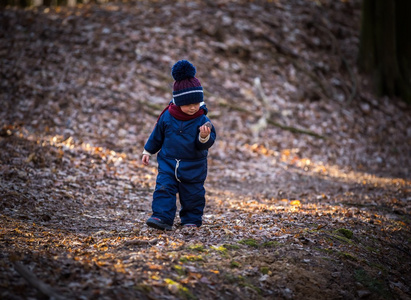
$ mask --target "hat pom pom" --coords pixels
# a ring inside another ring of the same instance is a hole
[[[196,73],[196,69],[189,61],[185,60],[181,60],[174,64],[172,68],[172,75],[175,81],[180,81],[185,79],[192,78],[194,77]]]

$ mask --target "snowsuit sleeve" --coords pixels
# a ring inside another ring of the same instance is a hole
[[[164,132],[165,132],[164,127],[164,116],[165,115],[161,116],[151,134],[144,147],[145,150],[152,154],[154,154],[161,150],[164,140],[165,135]]]

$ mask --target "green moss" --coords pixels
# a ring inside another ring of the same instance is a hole
[[[185,255],[180,258],[180,261],[184,263],[185,262],[203,261],[204,261],[204,258],[200,255]]]
[[[239,243],[245,245],[253,247],[258,248],[259,246],[256,240],[252,239],[244,239],[240,241],[239,242]]]
[[[229,274],[225,274],[225,279],[231,284],[237,284],[242,287],[246,287],[253,290],[259,294],[260,296],[262,292],[261,289],[255,286],[249,282],[244,277],[240,275],[238,276],[228,273]]]
[[[338,253],[339,255],[340,256],[347,259],[355,261],[358,261],[357,257],[356,257],[353,255],[349,253],[345,252],[340,252]]]
[[[177,292],[180,297],[180,298],[187,299],[196,299],[196,297],[185,287],[179,283],[171,279],[167,278],[164,280],[166,284],[174,286],[177,288]]]
[[[391,293],[390,292],[384,284],[380,281],[371,276],[363,269],[357,269],[359,270],[355,270],[354,275],[355,279],[366,287],[371,291],[386,299],[391,299],[392,297]]]
[[[334,232],[345,237],[348,239],[352,239],[353,235],[353,232],[350,230],[343,228],[341,228],[337,230]]]
[[[261,289],[257,287],[250,283],[246,282],[242,282],[241,284],[240,282],[240,286],[247,287],[253,290],[258,294],[260,295],[262,293]]]
[[[382,265],[374,263],[368,263],[369,266],[377,269],[385,273],[385,274],[387,273],[387,269]]]
[[[241,248],[237,245],[233,244],[225,244],[223,245],[226,249],[235,250],[239,249]]]
[[[205,245],[199,244],[194,244],[196,245],[191,245],[187,247],[187,249],[196,251],[201,252],[205,252],[206,250],[204,246]]]
[[[228,250],[228,249],[223,246],[211,246],[212,249],[224,254],[227,254]]]
[[[349,244],[353,244],[352,240],[349,239],[345,237],[338,234],[334,234],[333,236],[332,234],[332,237],[342,242]]]
[[[381,250],[377,249],[376,249],[372,247],[368,246],[364,247],[370,252],[377,253]]]
[[[178,265],[174,265],[173,267],[175,271],[176,271],[178,275],[182,276],[186,274],[185,268],[181,267],[183,266]]]
[[[241,266],[241,264],[235,261],[231,261],[230,263],[230,267],[233,268],[240,268]]]
[[[225,279],[229,282],[227,283],[234,284],[240,283],[244,282],[244,277],[240,275],[238,276],[233,275],[233,274],[228,273],[224,275]]]
[[[333,249],[327,248],[316,248],[318,247],[314,248],[314,249],[328,254],[332,254],[334,251]]]
[[[262,245],[262,246],[267,248],[274,247],[272,248],[277,247],[281,244],[279,242],[275,241],[269,241],[265,242]]]
[[[269,271],[270,271],[268,267],[261,267],[260,269],[261,273],[265,275],[269,273]]]

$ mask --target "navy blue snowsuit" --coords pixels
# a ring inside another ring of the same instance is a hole
[[[191,120],[183,121],[174,118],[167,109],[159,119],[145,146],[145,150],[153,154],[159,152],[157,156],[158,166],[158,174],[156,182],[156,187],[153,196],[152,209],[153,213],[152,216],[160,219],[172,227],[177,208],[176,203],[176,195],[178,192],[181,206],[180,217],[182,224],[194,224],[198,226],[202,226],[202,217],[205,204],[205,193],[204,184],[207,174],[207,161],[208,149],[213,145],[216,138],[216,132],[214,126],[212,127],[209,140],[203,144],[199,140],[199,127],[210,120],[205,114]]]

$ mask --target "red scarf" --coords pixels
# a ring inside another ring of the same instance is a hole
[[[204,110],[203,109],[199,109],[195,114],[191,115],[189,115],[185,113],[181,110],[180,106],[175,105],[172,103],[170,103],[162,112],[159,116],[157,120],[157,123],[163,113],[167,110],[168,110],[171,115],[175,118],[179,120],[185,121],[194,119],[204,114]]]

